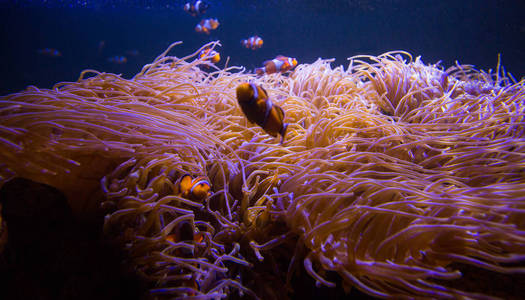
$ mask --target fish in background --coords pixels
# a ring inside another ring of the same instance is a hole
[[[205,48],[199,53],[199,57],[200,59],[207,58],[209,59],[209,61],[215,64],[219,62],[221,58],[219,53],[217,51],[213,50],[210,48]]]
[[[127,58],[124,56],[112,56],[114,57],[110,57],[107,59],[109,63],[110,62],[116,64],[125,64],[127,62]]]
[[[297,61],[295,58],[287,57],[280,55],[279,54],[276,58],[263,62],[263,67],[255,69],[256,75],[270,74],[278,72],[283,73],[292,69],[297,65]]]
[[[189,2],[184,5],[184,10],[190,14],[191,16],[196,17],[200,15],[204,14],[209,7],[209,4],[201,0],[194,0],[190,2]]]
[[[140,53],[139,51],[135,49],[130,49],[132,50],[128,50],[124,53],[128,56],[135,57],[139,55]]]
[[[51,57],[58,57],[62,56],[61,52],[55,49],[51,48],[43,48],[45,49],[41,49],[37,50],[37,53],[40,55]]]
[[[106,41],[102,40],[100,42],[99,40],[98,47],[98,54],[100,55],[102,52],[105,46],[105,42]]]
[[[276,137],[279,133],[281,136],[281,144],[284,140],[288,124],[283,122],[285,114],[282,108],[277,105],[273,104],[266,91],[262,86],[251,83],[242,83],[237,87],[236,92],[237,99],[242,111],[249,121],[262,127],[265,132],[274,137]]]
[[[211,19],[205,19],[201,20],[199,24],[196,25],[195,30],[196,32],[208,34],[209,35],[211,30],[213,30],[217,29],[220,23],[219,23],[217,19],[209,18]]]
[[[246,48],[254,50],[261,48],[263,45],[263,39],[260,37],[256,35],[245,39],[241,40],[241,44]]]

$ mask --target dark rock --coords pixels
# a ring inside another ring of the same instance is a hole
[[[22,178],[16,178],[4,184],[0,191],[0,197],[3,217],[7,223],[8,239],[4,252],[0,254],[0,299],[142,299],[148,287],[136,278],[132,270],[126,270],[122,263],[125,259],[120,249],[114,246],[102,237],[102,216],[89,220],[75,218],[63,193],[48,185],[38,183]]]

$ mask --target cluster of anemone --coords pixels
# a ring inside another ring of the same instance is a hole
[[[492,296],[453,285],[466,265],[499,273],[523,273],[525,253],[525,121],[525,81],[518,82],[498,70],[493,73],[459,65],[444,71],[439,65],[428,65],[404,52],[350,58],[349,68],[331,67],[331,59],[300,65],[289,76],[278,74],[257,77],[237,67],[219,69],[197,56],[201,49],[218,45],[211,42],[187,57],[179,58],[167,55],[173,45],[131,79],[87,69],[76,82],[57,83],[51,90],[34,87],[0,98],[0,184],[18,176],[49,184],[65,192],[75,213],[87,215],[101,209],[107,212],[103,233],[122,244],[136,273],[149,283],[152,298],[191,296],[202,300],[235,295],[266,298],[294,292],[293,277],[306,272],[320,285],[348,290],[353,287],[376,297],[429,297],[440,298]],[[235,88],[244,81],[262,84],[272,98],[285,112],[289,130],[282,145],[244,117],[235,99]],[[203,199],[186,198],[180,191],[180,179],[185,175],[208,178],[211,194]],[[199,238],[177,239],[184,230]],[[198,67],[204,63],[215,69],[209,73]]]

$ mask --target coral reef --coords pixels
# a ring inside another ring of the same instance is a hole
[[[123,245],[137,274],[150,283],[152,298],[192,296],[199,300],[224,296],[269,298],[293,295],[294,277],[306,272],[320,285],[358,290],[380,298],[432,297],[437,298],[501,296],[452,284],[462,276],[462,268],[484,269],[491,273],[516,274],[525,273],[525,194],[524,81],[517,82],[499,69],[489,73],[460,65],[444,70],[439,65],[427,65],[403,51],[376,56],[351,57],[348,69],[330,67],[330,59],[299,65],[289,76],[274,74],[257,77],[235,67],[220,69],[196,56],[202,49],[218,45],[214,42],[181,59],[167,55],[173,45],[131,79],[89,70],[83,72],[77,82],[58,83],[50,91],[34,87],[0,98],[0,183],[18,175],[54,186],[66,194],[74,213],[83,215],[102,209],[107,213],[103,232]],[[244,117],[235,99],[235,88],[245,81],[263,85],[274,102],[285,110],[288,132],[282,145]],[[206,178],[212,188],[207,199],[182,196],[179,180],[185,175]],[[205,63],[215,71],[207,73],[198,68]]]

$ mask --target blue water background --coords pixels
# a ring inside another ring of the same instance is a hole
[[[231,65],[245,66],[248,70],[260,66],[262,62],[279,54],[296,57],[300,63],[312,63],[318,58],[335,58],[334,66],[348,66],[347,57],[362,54],[376,55],[393,50],[405,50],[416,56],[421,55],[424,63],[434,63],[441,60],[444,67],[452,66],[456,60],[463,64],[470,64],[485,70],[496,67],[498,53],[502,53],[502,65],[518,79],[525,75],[525,1],[510,0],[460,1],[399,0],[355,1],[348,0],[318,1],[303,0],[263,1],[248,0],[208,1],[211,6],[203,18],[216,17],[222,24],[209,36],[196,33],[193,28],[202,19],[191,16],[181,9],[185,1],[50,1],[0,1],[0,41],[0,95],[21,90],[30,85],[47,88],[60,81],[75,81],[83,69],[92,69],[120,74],[129,79],[174,41],[184,41],[170,53],[179,57],[189,54],[205,43],[214,40],[220,40],[223,46],[219,50],[223,60],[218,64],[221,68],[229,55]],[[264,48],[254,51],[242,48],[240,40],[256,34],[264,39]],[[129,56],[126,64],[115,64],[108,61],[109,56],[122,55],[131,50],[138,50],[138,56]],[[37,49],[54,48],[62,53],[62,57],[50,57],[38,54]],[[100,53],[98,48],[101,41],[106,42]]]

